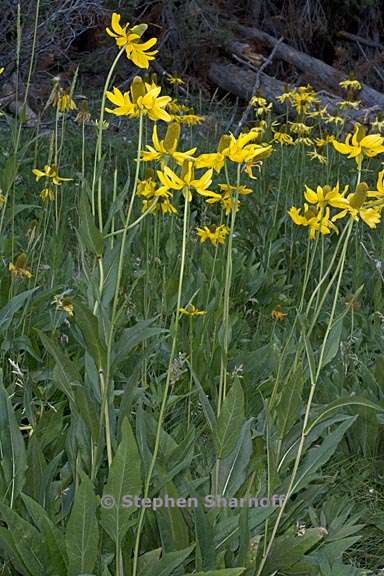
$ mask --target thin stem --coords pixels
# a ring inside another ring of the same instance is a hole
[[[180,314],[179,309],[181,306],[182,296],[182,292],[186,259],[187,233],[188,211],[189,206],[188,195],[188,191],[184,191],[185,198],[184,201],[183,232],[181,256],[181,261],[179,277],[177,301],[177,307],[173,331],[173,335],[171,351],[169,359],[166,381],[164,388],[157,426],[154,449],[145,483],[144,492],[144,498],[148,497],[152,478],[159,451],[162,426],[164,420],[168,397],[169,390],[171,382],[172,367],[175,355]],[[141,537],[146,509],[143,506],[140,510],[137,530],[134,549],[132,576],[137,576],[139,554]]]

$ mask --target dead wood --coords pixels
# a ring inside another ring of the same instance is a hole
[[[325,85],[334,91],[340,92],[339,83],[348,78],[345,74],[322,61],[309,55],[299,51],[285,43],[281,42],[276,50],[275,57],[293,65],[304,72],[311,77],[313,85],[316,87]],[[254,40],[265,46],[272,48],[277,44],[278,40],[272,36],[256,28],[250,28],[233,22],[232,27],[240,34],[243,39]],[[375,106],[379,106],[384,110],[384,94],[364,84],[358,96],[364,106],[370,107]]]
[[[213,61],[209,69],[208,74],[210,81],[224,90],[248,102],[253,95],[253,90],[258,74],[259,84],[258,92],[265,98],[273,103],[275,111],[279,113],[286,113],[286,105],[281,103],[277,100],[277,96],[281,95],[287,87],[287,84],[262,72],[258,72],[234,64],[227,59]],[[349,123],[359,122],[365,124],[369,123],[370,119],[377,113],[377,107],[372,107],[359,110],[353,110],[343,111],[343,115]],[[322,91],[318,93],[321,108],[326,106],[329,114],[340,115],[340,110],[338,104],[342,99]],[[294,87],[288,85],[288,89],[293,89]]]

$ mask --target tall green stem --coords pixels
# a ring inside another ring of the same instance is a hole
[[[186,259],[187,233],[188,212],[189,206],[188,195],[188,191],[184,191],[185,196],[184,203],[183,228],[183,232],[180,269],[179,277],[177,301],[177,307],[173,329],[173,334],[171,350],[168,366],[167,375],[162,398],[157,426],[154,449],[145,482],[144,491],[144,498],[148,497],[152,478],[159,451],[161,433],[167,405],[169,390],[171,382],[172,366],[175,358],[179,321],[180,315],[179,310],[181,306],[182,298],[182,292]],[[143,506],[140,510],[134,550],[132,576],[137,576],[139,554],[141,537],[146,509]]]

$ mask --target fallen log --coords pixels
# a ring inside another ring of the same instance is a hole
[[[256,72],[252,69],[244,68],[234,64],[227,59],[223,59],[212,62],[208,71],[208,76],[209,80],[222,89],[248,102],[253,95],[253,91],[257,75],[259,86],[258,91],[265,98],[274,105],[274,110],[279,113],[286,113],[286,105],[281,103],[276,99],[287,89],[291,90],[295,87],[287,84],[260,71]],[[352,124],[358,122],[365,124],[369,123],[372,116],[377,114],[377,107],[363,109],[343,111],[342,115],[346,119],[347,123]],[[342,99],[338,97],[328,94],[323,91],[317,94],[321,108],[326,106],[329,114],[340,115],[340,111],[338,104]]]
[[[382,50],[384,49],[384,45],[369,39],[367,39],[358,35],[350,33],[346,31],[341,31],[336,35],[347,40],[359,43],[370,47],[375,48]]]
[[[339,83],[348,78],[345,74],[322,61],[297,50],[282,41],[276,49],[275,57],[279,58],[291,64],[311,76],[314,86],[325,85],[333,90],[340,91]],[[232,30],[238,31],[243,39],[255,40],[265,46],[272,48],[275,46],[278,40],[272,36],[256,28],[252,28],[241,25],[237,23],[231,23]],[[384,94],[364,84],[358,96],[364,106],[370,107],[375,106],[379,106],[384,110]]]

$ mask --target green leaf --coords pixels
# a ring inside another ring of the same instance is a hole
[[[278,430],[279,438],[282,439],[286,436],[299,417],[302,406],[302,393],[304,382],[304,372],[302,364],[300,362],[287,380],[287,381],[283,383],[281,393],[280,400],[276,410],[276,425]]]
[[[101,257],[103,253],[104,242],[103,237],[99,230],[96,226],[91,211],[87,195],[84,189],[80,197],[79,216],[79,226],[78,233],[83,244],[88,250],[98,257]]]
[[[243,424],[235,449],[225,458],[221,461],[219,473],[220,486],[219,493],[227,497],[231,497],[235,495],[246,479],[246,472],[252,453],[252,444],[250,428],[253,419],[250,419]]]
[[[198,572],[193,575],[195,576],[239,576],[245,572],[246,568],[230,568],[228,569],[211,570],[204,572]]]
[[[14,314],[21,308],[23,307],[25,303],[38,289],[38,287],[25,291],[13,297],[0,311],[0,330],[6,330],[10,325],[13,319]]]
[[[324,535],[324,531],[320,528],[310,528],[301,536],[289,534],[285,534],[279,537],[275,540],[264,568],[262,574],[266,576],[277,570],[281,569],[285,571],[290,568],[303,559],[306,553],[323,539]]]
[[[214,435],[215,445],[217,458],[221,459],[229,455],[235,448],[244,420],[244,396],[239,379],[236,377],[227,396],[224,401],[220,414],[215,426]]]
[[[318,469],[326,463],[333,454],[346,432],[356,420],[357,416],[354,416],[338,425],[335,431],[334,431],[328,435],[319,447],[313,447],[309,449],[298,471],[297,478],[292,492],[295,492],[302,488],[306,482],[310,480],[309,476],[314,474]]]
[[[340,346],[340,342],[342,334],[343,322],[343,316],[335,322],[330,331],[325,347],[321,366],[322,368],[328,364],[334,359],[338,352]]]
[[[42,540],[41,535],[35,527],[21,517],[13,510],[0,502],[0,517],[7,525],[8,529],[11,533],[13,538],[15,548],[19,557],[27,569],[30,576],[40,576],[45,573],[46,562],[47,558],[45,544]]]
[[[103,492],[103,498],[112,497],[114,505],[110,508],[104,507],[101,508],[101,523],[103,527],[115,543],[120,543],[125,535],[129,527],[129,519],[131,515],[135,510],[134,506],[125,507],[123,500],[123,496],[140,496],[142,488],[141,469],[141,462],[135,438],[130,425],[128,419],[124,418],[121,428],[121,441],[112,462],[109,472],[108,480]]]
[[[56,370],[55,374],[57,377],[57,382],[63,391],[73,403],[75,400],[74,393],[72,389],[73,385],[79,385],[81,381],[80,375],[74,365],[55,342],[41,331],[37,329],[36,330],[45,348],[55,361],[56,365]]]
[[[93,358],[96,364],[98,370],[105,368],[106,362],[106,346],[100,339],[98,321],[96,317],[84,304],[77,300],[74,303],[74,320],[79,327],[82,333],[89,353]]]
[[[34,500],[25,494],[23,494],[22,497],[26,507],[34,522],[44,537],[44,544],[47,549],[50,562],[50,567],[53,573],[60,576],[67,576],[67,564],[68,560],[63,543],[63,535],[57,527],[53,524],[44,508]]]
[[[345,396],[347,397],[342,397],[328,404],[318,417],[310,424],[306,431],[306,435],[322,420],[328,416],[332,412],[340,408],[352,406],[360,406],[378,411],[379,412],[384,412],[384,408],[381,406],[366,398],[359,396]]]
[[[194,544],[183,550],[177,551],[162,555],[164,556],[159,560],[155,560],[149,563],[145,570],[143,572],[143,576],[171,576],[176,568],[178,568],[186,559],[191,553],[195,546]]]
[[[97,501],[91,480],[84,475],[79,488],[76,493],[73,505],[66,529],[65,542],[69,562],[68,569],[68,576],[76,576],[87,573],[91,574],[97,561],[99,533],[96,513],[97,505]]]
[[[152,318],[153,319],[142,320],[136,323],[135,325],[124,330],[119,340],[115,350],[113,364],[115,369],[122,361],[126,360],[130,352],[137,346],[149,338],[170,332],[166,329],[154,326],[152,325],[156,319]]]
[[[6,487],[6,494],[1,494],[3,500],[7,495],[12,504],[20,493],[25,483],[26,459],[26,452],[23,438],[18,425],[10,399],[7,392],[2,383],[0,383],[0,469],[3,482]]]

